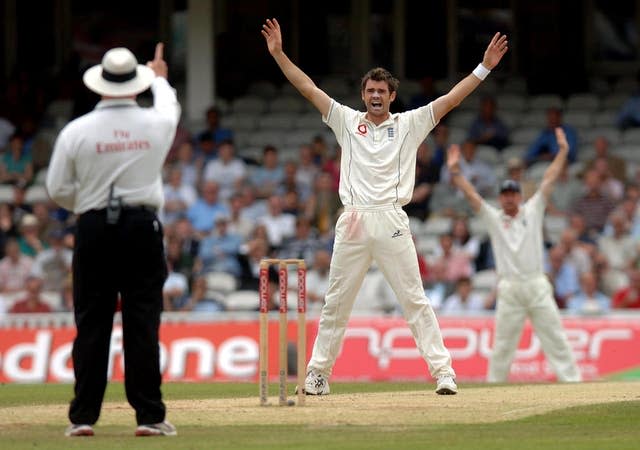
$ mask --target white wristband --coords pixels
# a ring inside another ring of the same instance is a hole
[[[484,67],[482,63],[480,63],[472,72],[475,76],[481,80],[484,80],[491,71],[485,67]]]

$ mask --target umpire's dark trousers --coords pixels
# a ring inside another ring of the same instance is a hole
[[[74,424],[93,424],[98,420],[106,386],[111,333],[118,292],[122,298],[122,319],[125,373],[125,388],[128,401],[135,410],[138,424],[161,423],[165,418],[165,407],[161,397],[161,376],[159,364],[159,329],[162,306],[162,290],[167,274],[161,225],[153,211],[141,207],[123,209],[118,225],[106,225],[106,210],[91,210],[78,217],[73,263],[73,281],[74,309],[77,332],[72,353],[75,377],[75,397],[70,404],[69,419]]]

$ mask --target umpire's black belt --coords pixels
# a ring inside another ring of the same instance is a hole
[[[158,209],[154,206],[148,205],[124,205],[121,207],[122,211],[131,212],[148,212],[156,215]],[[92,209],[85,212],[87,213],[91,212],[100,213],[105,213],[107,208],[102,208],[100,209]]]

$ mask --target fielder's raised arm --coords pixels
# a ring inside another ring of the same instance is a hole
[[[472,208],[477,213],[481,207],[482,199],[474,187],[463,175],[459,164],[460,160],[460,145],[454,144],[449,147],[447,154],[447,166],[451,179],[455,186],[462,191],[469,202]]]
[[[433,106],[434,115],[436,122],[440,121],[445,115],[460,104],[468,95],[474,91],[490,72],[500,61],[508,49],[508,45],[507,36],[496,32],[484,53],[482,62],[474,69],[472,73],[456,84],[448,93],[443,95],[434,101]]]
[[[552,192],[555,182],[567,161],[569,146],[564,130],[560,127],[555,127],[555,134],[559,149],[554,159],[545,172],[542,179],[540,189],[547,201]]]
[[[331,103],[331,99],[325,92],[318,88],[311,78],[306,75],[303,71],[292,62],[284,52],[282,48],[282,36],[280,26],[277,19],[269,19],[263,24],[261,32],[265,39],[270,53],[287,79],[299,92],[315,106],[324,117],[328,114]]]

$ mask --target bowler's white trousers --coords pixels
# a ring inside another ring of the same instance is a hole
[[[495,323],[495,332],[493,348],[489,363],[487,382],[507,382],[510,367],[518,345],[525,320],[528,316],[546,357],[555,372],[558,380],[565,382],[581,382],[581,376],[562,325],[560,315],[553,294],[552,287],[545,274],[539,274],[523,279],[501,279],[498,284]]]
[[[425,293],[419,272],[416,249],[410,232],[408,217],[399,205],[346,206],[335,227],[335,240],[329,276],[329,284],[321,314],[318,331],[308,368],[329,376],[339,353],[349,317],[357,294],[371,263],[375,261],[398,298],[404,315],[420,353],[425,360],[433,377],[448,375],[455,377],[449,352],[445,347],[437,320]]]

